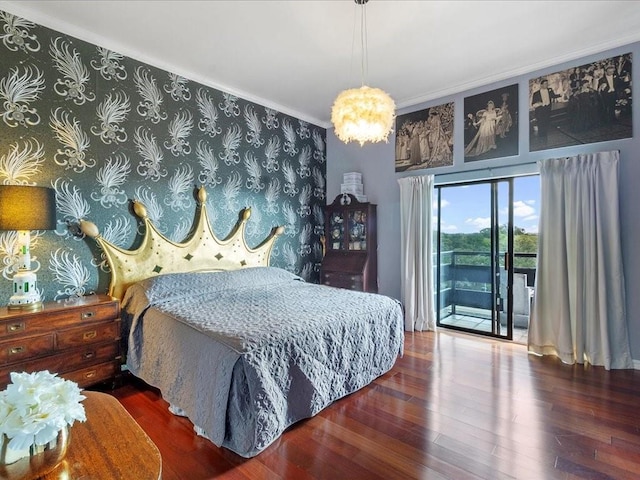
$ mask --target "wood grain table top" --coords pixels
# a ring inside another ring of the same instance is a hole
[[[86,391],[82,392],[87,398],[83,401],[87,418],[86,422],[75,422],[70,431],[70,444],[65,458],[59,466],[43,478],[47,480],[75,479],[110,480],[124,479],[149,480],[160,480],[162,471],[162,460],[159,450],[133,418],[115,398],[105,393]]]

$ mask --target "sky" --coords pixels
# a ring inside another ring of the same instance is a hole
[[[445,187],[441,189],[442,214],[441,219],[442,231],[448,233],[473,233],[490,226],[490,183]],[[514,178],[514,226],[519,227],[530,233],[537,233],[540,202],[539,181],[539,176],[518,177]],[[499,224],[506,224],[508,217],[508,199],[507,186],[506,182],[499,185]],[[437,214],[437,199],[434,203],[434,215]]]

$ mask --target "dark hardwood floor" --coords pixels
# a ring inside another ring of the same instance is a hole
[[[232,479],[513,479],[543,480],[552,479],[640,479],[640,371],[607,371],[601,368],[565,365],[552,358],[541,358],[527,355],[525,346],[447,332],[407,334],[404,354],[391,371],[363,389],[333,404],[315,417],[296,424],[264,452],[251,459],[244,459],[195,435],[189,420],[171,415],[157,391],[137,381],[129,381],[112,392],[154,441],[163,456],[163,480]]]

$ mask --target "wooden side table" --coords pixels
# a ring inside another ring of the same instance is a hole
[[[81,392],[87,397],[83,402],[87,419],[85,423],[75,422],[70,431],[70,442],[66,457],[60,465],[42,479],[46,480],[75,479],[105,479],[116,480],[120,479],[153,480],[161,480],[162,462],[160,453],[155,445],[133,418],[115,398],[105,393],[86,391]]]

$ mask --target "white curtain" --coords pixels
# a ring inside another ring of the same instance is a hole
[[[555,355],[566,363],[587,363],[608,369],[633,368],[628,338],[625,307],[625,287],[620,239],[618,184],[619,152],[613,151],[540,161],[541,203],[539,227],[538,263],[535,288],[534,307],[530,323],[528,346],[530,352],[541,355]]]
[[[399,179],[400,191],[401,253],[401,296],[405,311],[405,330],[412,331],[435,330],[435,321],[432,240],[432,199],[434,176],[430,175],[407,177]]]

